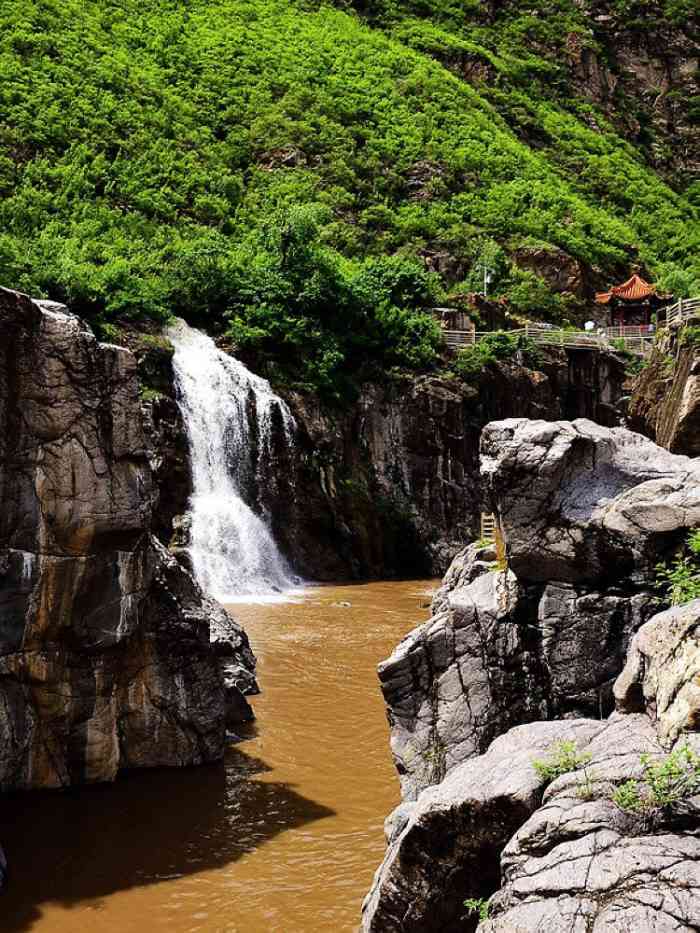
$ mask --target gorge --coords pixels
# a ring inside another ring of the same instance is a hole
[[[133,350],[97,342],[87,325],[65,308],[5,290],[0,293],[3,357],[2,546],[2,821],[13,878],[5,896],[9,929],[72,930],[75,915],[99,909],[106,932],[159,924],[170,930],[352,929],[374,864],[381,859],[381,818],[396,802],[373,667],[387,654],[379,670],[404,800],[388,822],[389,849],[365,905],[365,930],[464,929],[463,900],[496,892],[493,929],[509,930],[514,917],[531,930],[552,912],[544,886],[523,886],[544,791],[531,759],[570,737],[589,755],[598,784],[640,773],[639,754],[660,755],[696,729],[696,603],[666,615],[653,572],[700,522],[698,463],[623,429],[557,417],[582,413],[615,422],[622,388],[621,360],[553,352],[536,371],[517,362],[499,363],[475,390],[445,378],[419,377],[412,386],[367,387],[353,408],[342,414],[293,391],[280,395],[206,335],[176,321],[161,337],[129,336]],[[412,566],[429,574],[458,549],[429,613],[421,608],[431,581],[300,588],[299,567],[323,568],[343,579],[395,568],[400,538],[424,556]],[[588,819],[620,847],[634,830],[635,859],[656,859],[657,833],[623,825],[602,788],[571,846],[589,847]],[[670,817],[664,857],[693,875],[695,816]],[[577,910],[596,920],[601,908],[594,891],[564,874],[560,882],[570,893],[560,929],[570,930]],[[112,781],[126,771],[109,793],[91,789],[60,798],[6,796],[13,791]],[[493,542],[472,543],[481,509],[494,511],[509,567]],[[54,835],[38,863],[44,894],[31,888],[33,853],[24,843],[46,824]],[[681,896],[683,918],[692,925],[697,894],[659,882],[659,905]],[[133,769],[208,763],[212,770],[134,777]],[[647,685],[657,652],[672,660],[673,683]],[[671,393],[688,421],[692,367],[681,363],[685,387]],[[544,804],[568,813],[566,782],[546,791]],[[545,837],[554,873],[568,862],[554,835]],[[128,840],[137,819],[145,853],[134,860]],[[107,834],[118,848],[100,855],[91,840]],[[61,827],[77,820],[82,830],[67,848]],[[71,865],[66,877],[48,881],[55,860]],[[205,592],[224,600],[248,632]],[[669,624],[676,635],[649,637]],[[610,890],[629,888],[622,873]],[[231,906],[234,890],[248,906]]]
[[[700,5],[693,0],[0,0],[0,933],[683,933],[700,929]]]

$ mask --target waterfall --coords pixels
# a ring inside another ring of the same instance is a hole
[[[193,489],[190,501],[190,555],[195,575],[205,591],[223,602],[266,598],[289,591],[299,582],[278,549],[266,521],[252,509],[255,485],[264,480],[262,470],[272,451],[273,422],[280,424],[288,446],[292,442],[295,422],[285,402],[275,395],[267,381],[253,374],[238,360],[218,350],[211,338],[179,320],[167,330],[175,350],[173,364],[180,405],[189,441]]]

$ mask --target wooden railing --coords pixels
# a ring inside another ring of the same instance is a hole
[[[524,335],[534,341],[537,345],[579,349],[610,349],[611,341],[622,342],[626,350],[641,355],[645,355],[650,352],[655,336],[654,330],[647,325],[631,325],[602,328],[597,331],[576,331],[552,328],[539,324],[527,324],[524,328],[505,331],[484,331],[442,329],[444,343],[449,349],[457,350],[473,345],[483,338],[498,333],[506,333],[510,336]],[[678,326],[695,319],[700,320],[700,298],[680,299],[666,309],[666,326]]]
[[[700,298],[692,299],[680,299],[672,305],[666,308],[666,327],[679,326],[693,319],[700,319]]]
[[[475,332],[472,330],[468,331],[458,330],[451,330],[443,329],[442,332],[444,344],[448,347],[454,349],[459,349],[465,346],[473,345],[475,342]]]

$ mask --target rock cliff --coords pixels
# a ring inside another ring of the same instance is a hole
[[[624,366],[615,356],[584,351],[554,351],[546,355],[538,372],[512,361],[487,367],[475,387],[453,377],[424,376],[391,385],[367,385],[354,405],[342,410],[320,405],[317,398],[296,394],[287,397],[299,426],[294,460],[286,494],[279,495],[279,479],[273,501],[262,497],[262,507],[271,515],[276,538],[301,573],[316,580],[442,574],[463,542],[476,536],[480,518],[479,438],[485,423],[502,417],[556,418],[586,416],[606,424],[617,424],[616,405],[622,393]]]
[[[674,452],[695,456],[700,455],[700,335],[697,326],[666,330],[656,345],[646,365],[634,383],[628,408],[629,426],[651,437],[660,445]]]
[[[571,423],[515,420],[492,423],[482,432],[482,482],[489,509],[495,511],[502,534],[507,571],[490,548],[471,547],[458,556],[435,600],[433,618],[407,637],[380,667],[379,674],[392,728],[392,748],[405,796],[414,797],[423,787],[440,779],[463,760],[484,751],[492,739],[513,725],[542,718],[606,715],[613,708],[612,683],[622,667],[630,637],[660,606],[653,586],[654,564],[678,545],[688,527],[700,522],[700,463],[671,454],[644,438],[622,429],[606,429],[584,420]]]
[[[245,634],[219,606],[204,598],[196,583],[155,537],[153,482],[143,433],[135,358],[126,348],[99,343],[84,323],[61,306],[0,290],[0,788],[58,787],[86,781],[112,780],[120,768],[192,764],[214,760],[223,754],[226,723],[247,712],[242,693],[255,690],[254,661]]]
[[[662,450],[645,438],[622,429],[605,429],[588,422],[550,423],[513,420],[488,425],[482,437],[482,478],[486,499],[498,518],[496,548],[472,546],[457,557],[434,601],[434,617],[403,641],[379,670],[392,728],[392,747],[406,800],[387,821],[388,851],[363,908],[364,931],[453,931],[469,929],[463,899],[491,897],[489,918],[479,931],[693,929],[700,918],[698,877],[700,810],[698,798],[639,816],[613,803],[614,788],[645,775],[642,754],[661,762],[672,748],[700,747],[700,695],[697,690],[700,600],[662,613],[651,585],[655,565],[700,521],[700,462]],[[574,742],[586,767],[584,775],[569,767],[550,784],[531,764],[559,741]]]

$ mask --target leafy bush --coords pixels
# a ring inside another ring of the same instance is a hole
[[[549,782],[562,775],[579,769],[589,762],[591,757],[590,753],[579,754],[574,740],[563,740],[554,744],[548,751],[548,757],[544,759],[534,759],[532,764],[540,778]]]
[[[700,597],[700,530],[695,530],[689,534],[686,544],[682,552],[670,564],[658,564],[656,579],[657,584],[669,599],[672,605],[680,605]]]
[[[633,257],[691,284],[696,280],[696,215],[689,201],[663,182],[603,118],[566,94],[565,39],[572,34],[589,43],[583,14],[570,2],[555,2],[539,17],[523,2],[508,4],[490,25],[475,0],[384,0],[357,4],[371,21],[314,0],[195,0],[180,4],[151,0],[5,0],[0,28],[0,280],[32,293],[68,301],[76,311],[109,325],[129,317],[165,321],[173,312],[216,333],[228,330],[243,347],[279,366],[283,376],[340,395],[367,370],[432,366],[437,346],[435,329],[423,313],[444,287],[425,272],[424,256],[447,253],[477,288],[485,265],[494,270],[492,296],[509,295],[518,309],[562,319],[566,305],[542,280],[512,264],[512,254],[523,241],[542,243],[611,274]],[[461,77],[465,56],[494,72],[494,80],[472,85]]]
[[[512,335],[505,331],[501,331],[483,337],[473,345],[460,350],[453,366],[453,370],[466,381],[473,381],[478,378],[485,368],[499,360],[514,360],[517,354],[521,353],[523,361],[533,366],[541,365],[541,355],[535,343],[529,338],[521,334]]]
[[[488,920],[490,907],[488,899],[482,898],[469,898],[464,901],[464,905],[468,910],[469,913],[474,913],[478,915],[480,921]]]
[[[625,364],[625,371],[628,376],[636,376],[644,369],[648,362],[644,357],[641,357],[629,351],[626,346],[624,338],[613,338],[609,343],[623,359]]]
[[[673,751],[665,758],[659,761],[653,761],[649,755],[642,755],[640,759],[644,769],[642,781],[630,780],[623,783],[613,792],[612,799],[619,808],[628,812],[643,814],[653,814],[700,793],[700,757],[687,745]]]
[[[596,776],[584,767],[582,777],[577,784],[576,793],[579,798],[585,801],[590,801],[596,798],[597,794],[596,787]]]
[[[680,345],[683,347],[700,348],[700,326],[694,325],[688,325],[681,330],[679,338]]]
[[[427,369],[436,363],[441,345],[440,331],[432,316],[420,311],[436,302],[440,296],[438,280],[414,260],[398,257],[347,260],[321,241],[321,224],[325,211],[316,204],[283,211],[264,228],[264,237],[240,248],[230,263],[228,306],[223,313],[228,322],[227,333],[239,347],[274,362],[290,378],[337,398],[362,377],[394,369]]]

